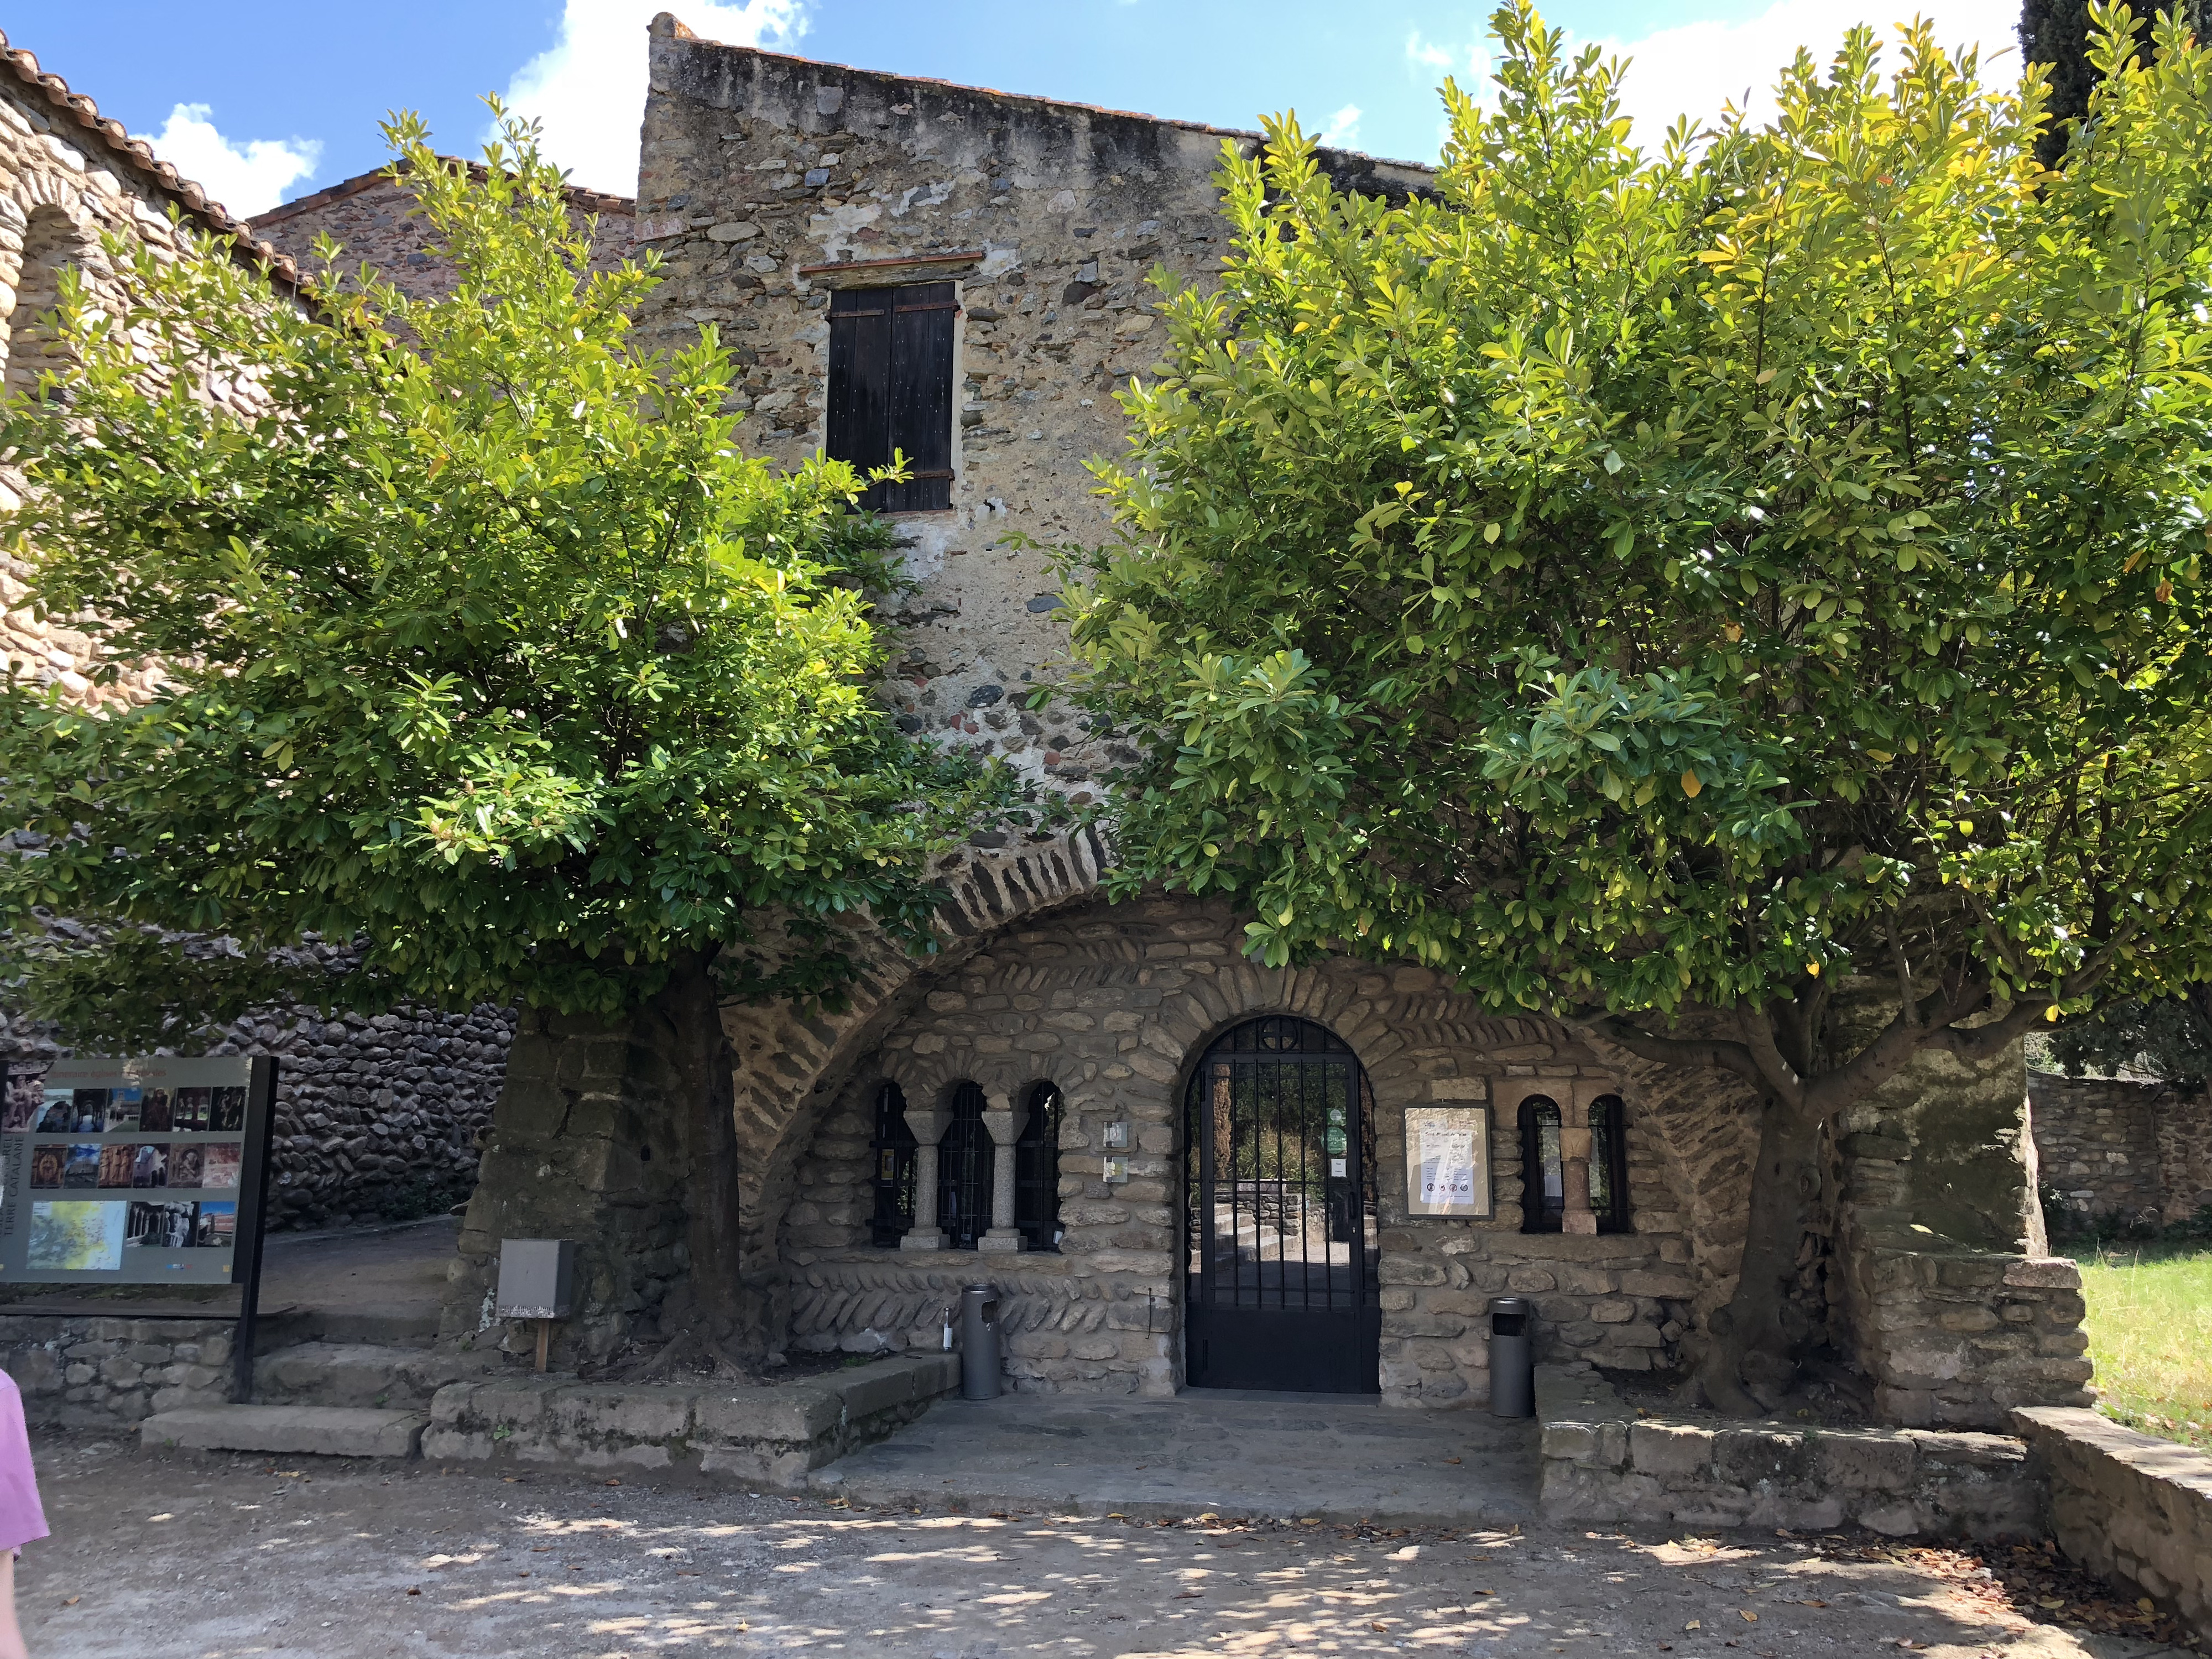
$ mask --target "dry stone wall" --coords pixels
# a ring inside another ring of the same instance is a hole
[[[2061,1231],[2109,1222],[2149,1227],[2181,1223],[2212,1201],[2212,1093],[2186,1091],[2151,1079],[2080,1078],[2031,1072],[2029,1086],[2040,1180],[2051,1225]]]
[[[334,1226],[440,1211],[467,1197],[475,1184],[483,1132],[501,1086],[516,1016],[486,1004],[465,1013],[408,1010],[372,1017],[298,1010],[250,1017],[234,1024],[206,1053],[266,1054],[277,1058],[279,1081],[272,1152],[270,1223],[273,1229]],[[44,1065],[60,1052],[48,1036],[17,1016],[0,1029],[0,1060],[18,1066]]]

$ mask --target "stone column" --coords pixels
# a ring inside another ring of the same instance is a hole
[[[946,1248],[946,1236],[937,1222],[939,1143],[951,1121],[951,1113],[942,1110],[921,1110],[909,1106],[902,1115],[917,1144],[914,1226],[900,1239],[901,1250],[941,1250]]]
[[[1593,1149],[1593,1132],[1589,1126],[1588,1106],[1578,1090],[1574,1090],[1570,1099],[1561,1102],[1562,1124],[1560,1140],[1564,1200],[1562,1230],[1565,1234],[1595,1235],[1598,1228],[1590,1200],[1589,1162]]]
[[[1015,1225],[1016,1145],[1030,1114],[1027,1103],[1017,1103],[1003,1093],[988,1094],[982,1121],[992,1138],[994,1164],[991,1228],[977,1240],[979,1251],[1019,1252],[1025,1242]]]

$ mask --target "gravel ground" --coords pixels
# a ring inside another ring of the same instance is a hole
[[[854,1510],[833,1502],[544,1474],[514,1479],[423,1465],[155,1453],[94,1437],[40,1434],[35,1444],[53,1537],[27,1550],[19,1580],[24,1626],[35,1659],[222,1659],[279,1653],[372,1659],[398,1656],[548,1656],[580,1659],[776,1652],[969,1656],[1420,1653],[1520,1656],[1669,1653],[1685,1659],[1923,1653],[1949,1659],[2183,1658],[2157,1641],[2088,1633],[2081,1620],[2126,1619],[2130,1603],[2087,1609],[2095,1588],[2040,1563],[2025,1594],[2017,1557],[1898,1548],[1868,1538],[1643,1537],[1576,1530],[1449,1531],[1194,1516],[1176,1524],[1021,1513],[994,1516]]]

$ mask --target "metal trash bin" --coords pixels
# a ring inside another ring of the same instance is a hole
[[[1491,1407],[1494,1416],[1524,1419],[1534,1415],[1532,1306],[1527,1298],[1517,1297],[1493,1297],[1488,1304],[1492,1329],[1490,1343]]]
[[[961,1300],[962,1397],[969,1401],[997,1398],[1002,1391],[1000,1328],[1000,1291],[994,1285],[977,1284],[963,1287]]]

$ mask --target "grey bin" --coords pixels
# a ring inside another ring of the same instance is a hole
[[[1533,1378],[1532,1304],[1523,1297],[1493,1297],[1488,1304],[1492,1330],[1490,1347],[1491,1408],[1494,1416],[1524,1419],[1534,1415]]]
[[[964,1287],[961,1296],[960,1322],[962,1359],[962,1396],[969,1401],[997,1398],[1002,1391],[1000,1328],[1000,1291],[994,1285],[977,1284]]]

